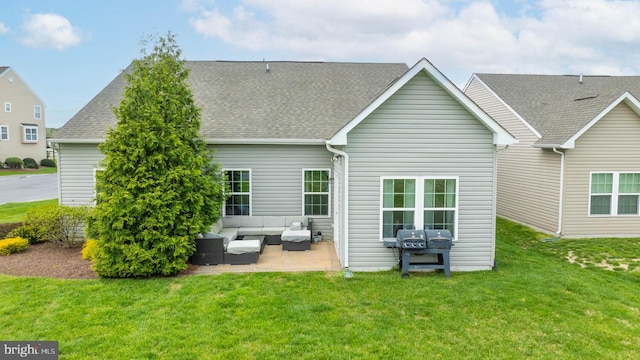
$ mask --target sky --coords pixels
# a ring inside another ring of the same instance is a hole
[[[45,117],[47,126],[56,128],[63,125],[136,58],[140,58],[144,40],[153,35],[175,34],[185,60],[401,62],[411,66],[425,57],[455,84],[462,88],[473,73],[583,74],[588,75],[640,75],[640,1],[602,0],[241,0],[122,0],[97,1],[77,0],[0,0],[0,66],[11,66],[46,104]]]

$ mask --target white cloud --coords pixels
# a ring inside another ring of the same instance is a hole
[[[245,0],[231,10],[224,10],[209,0],[184,0],[183,7],[194,13],[189,23],[196,32],[246,50],[257,52],[287,53],[294,59],[313,59],[383,61],[401,61],[410,64],[425,56],[445,72],[467,71],[467,77],[472,72],[509,72],[562,73],[571,72],[621,74],[640,73],[640,56],[633,53],[640,45],[640,22],[633,14],[640,14],[640,2],[616,0],[546,0],[511,3],[520,11],[502,11],[494,1],[406,0],[393,1],[383,0],[333,0],[311,1],[287,0]]]
[[[5,34],[9,32],[9,28],[4,25],[4,23],[0,22],[0,35]]]
[[[23,28],[26,34],[21,40],[26,46],[37,48],[53,48],[59,50],[63,50],[68,47],[75,46],[84,40],[81,30],[72,26],[68,19],[60,15],[51,13],[45,14],[31,14],[27,16],[23,24]]]

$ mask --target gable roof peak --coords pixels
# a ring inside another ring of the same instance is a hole
[[[537,75],[515,74],[473,74],[502,101],[509,106],[516,115],[542,136],[533,146],[572,148],[576,139],[609,111],[623,100],[628,105],[634,105],[640,95],[640,76],[582,75],[582,82],[580,82],[581,75]]]

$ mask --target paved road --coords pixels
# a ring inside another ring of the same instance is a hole
[[[22,175],[0,176],[0,204],[15,202],[22,202],[44,200],[58,198],[57,174],[46,174],[44,175]]]

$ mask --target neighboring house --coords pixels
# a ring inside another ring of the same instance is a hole
[[[11,67],[0,67],[0,104],[2,108],[0,112],[0,161],[5,161],[7,157],[32,158],[38,163],[46,157],[46,147],[45,104]]]
[[[189,82],[201,112],[201,132],[234,185],[224,210],[226,216],[304,215],[313,218],[314,230],[333,240],[342,265],[355,270],[388,269],[398,264],[396,250],[383,247],[383,238],[394,238],[396,230],[407,224],[450,229],[456,239],[451,255],[452,270],[492,269],[495,252],[495,198],[497,145],[513,144],[514,138],[483,112],[429,62],[423,59],[410,69],[404,64],[298,62],[242,62],[188,61],[185,66],[190,69]],[[119,102],[125,83],[122,73],[59,130],[54,141],[59,145],[60,202],[64,204],[91,204],[94,196],[94,174],[103,156],[96,146],[105,140],[107,127],[117,124],[111,108]]]
[[[640,236],[640,103],[640,76],[581,76],[476,74],[468,82],[464,92],[491,116],[517,138],[520,142],[501,155],[498,170],[498,214],[544,231],[566,237],[615,237]]]

